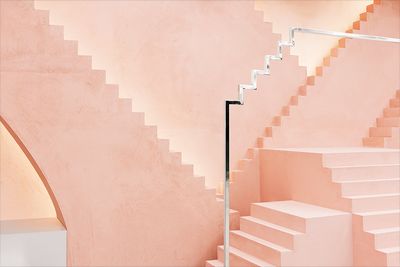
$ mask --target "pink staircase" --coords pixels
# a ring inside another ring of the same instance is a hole
[[[169,141],[157,138],[157,127],[144,125],[144,113],[132,112],[131,99],[119,99],[118,85],[106,84],[104,71],[91,69],[91,57],[77,55],[77,42],[64,40],[62,26],[49,25],[49,12],[34,9],[32,1],[1,1],[1,56],[1,121],[12,134],[37,169],[57,208],[59,220],[66,225],[68,242],[68,266],[120,266],[124,265],[157,266],[165,265],[176,266],[199,266],[207,259],[216,255],[215,248],[222,240],[223,204],[215,200],[215,190],[205,189],[204,178],[194,176],[192,165],[182,164],[180,153],[169,151]]]
[[[353,258],[355,266],[398,266],[400,251],[400,220],[400,150],[390,149],[366,148],[358,148],[303,148],[264,150],[260,154],[261,177],[262,196],[263,200],[271,201],[283,199],[292,199],[326,207],[353,212]]]
[[[384,110],[382,116],[376,120],[376,126],[369,129],[369,137],[364,138],[363,141],[364,146],[375,147],[381,147],[400,148],[400,90],[397,90],[394,98],[390,99],[389,104]]]
[[[304,84],[298,87],[297,94],[290,97],[288,104],[282,107],[280,113],[272,119],[271,124],[265,127],[262,136],[258,137],[254,147],[249,148],[245,157],[239,161],[236,169],[232,171],[232,207],[237,210],[243,215],[249,214],[249,204],[259,201],[258,192],[259,177],[258,172],[258,149],[268,147],[359,146],[363,144],[361,140],[370,124],[371,118],[382,112],[380,108],[393,93],[393,86],[398,86],[400,82],[397,76],[399,64],[397,58],[399,45],[340,39],[337,46],[331,50],[329,56],[325,57],[322,66],[317,67],[315,76],[309,76]],[[371,34],[384,34],[395,37],[398,32],[399,17],[396,15],[400,8],[397,2],[390,1],[376,2],[366,7],[366,12],[360,14],[360,20],[354,22],[349,32]],[[376,54],[378,50],[382,53],[394,53],[391,61],[378,57],[371,58],[369,54]],[[367,73],[374,73],[375,77],[372,82],[366,79]],[[361,65],[366,67],[349,77],[349,73],[353,73],[353,69],[359,69]],[[358,101],[363,98],[367,90],[369,95],[367,101]],[[370,64],[361,63],[368,57]],[[379,82],[385,79],[385,85]]]
[[[231,266],[348,266],[352,264],[351,248],[352,244],[351,233],[351,215],[348,213],[329,209],[294,201],[278,201],[274,202],[255,203],[251,205],[251,215],[240,217],[240,230],[234,230],[230,232],[230,254]],[[206,262],[206,266],[223,266],[223,246],[218,246],[218,260],[210,260]]]

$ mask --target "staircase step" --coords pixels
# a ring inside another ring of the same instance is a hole
[[[374,10],[374,4],[367,5],[367,9],[366,7],[367,12],[372,13]]]
[[[390,228],[399,227],[400,223],[400,209],[395,209],[397,210],[386,210],[380,211],[364,212],[360,212],[354,213],[354,215],[359,216],[361,216],[363,221],[363,227],[364,231],[374,230],[384,228]]]
[[[328,57],[324,57],[323,61],[323,65],[326,66],[330,66],[330,56],[326,56]]]
[[[400,99],[396,98],[395,99],[391,99],[390,102],[390,108],[399,108],[400,106]]]
[[[224,267],[224,263],[217,260],[207,260],[205,266],[206,267]]]
[[[235,230],[230,232],[230,237],[231,245],[236,248],[244,252],[262,260],[269,262],[274,265],[281,265],[281,259],[282,253],[291,252],[287,249],[267,241],[239,230]]]
[[[387,117],[400,117],[400,108],[398,107],[396,108],[385,108],[384,111],[384,116]]]
[[[306,84],[309,85],[315,85],[315,76],[308,76],[307,79]]]
[[[240,250],[234,247],[230,246],[229,250],[230,260],[230,265],[240,267],[244,266],[259,267],[266,267],[273,266],[273,265],[267,262],[255,257]],[[224,246],[218,246],[218,258],[219,262],[223,263],[224,261]]]
[[[323,154],[323,166],[330,168],[332,167],[357,166],[371,165],[382,164],[398,164],[400,161],[400,150],[381,148],[373,148],[357,147],[355,148],[337,148],[329,150]]]
[[[371,127],[369,131],[369,135],[372,137],[391,137],[392,135],[392,127]]]
[[[400,192],[400,178],[394,178],[390,179],[374,179],[364,180],[348,181],[344,181],[340,182],[342,194],[344,196],[366,195],[367,194],[385,194],[396,193]]]
[[[383,179],[400,178],[400,164],[379,164],[381,165],[357,166],[349,166],[335,167],[331,167],[332,177],[333,181],[337,182],[344,181],[356,180],[375,179]]]
[[[369,233],[374,235],[375,243],[375,248],[379,249],[383,248],[387,248],[394,247],[398,245],[400,245],[400,227],[395,227],[391,228],[386,228],[367,231]]]
[[[363,146],[368,147],[385,147],[385,138],[383,137],[378,137],[375,136],[371,137],[366,137],[362,139],[363,145]]]
[[[344,213],[339,211],[325,208],[300,202],[289,200],[285,201],[279,201],[256,203],[251,204],[251,216],[260,219],[298,232],[305,233],[306,227],[306,220],[308,219],[319,218],[327,216],[341,215]]]
[[[400,118],[398,117],[386,117],[382,118],[378,118],[377,121],[377,126],[380,127],[400,127]]]
[[[360,21],[367,21],[367,19],[368,13],[366,12],[362,13],[361,13],[359,17],[360,17]]]
[[[303,234],[301,233],[269,222],[253,217],[249,216],[245,216],[240,218],[240,230],[244,232],[248,233],[257,237],[289,249],[293,249],[295,236]]]
[[[387,260],[387,266],[393,267],[397,267],[400,266],[400,247],[398,246],[394,247],[381,249],[378,249],[378,251],[383,253],[386,254]]]
[[[366,195],[350,196],[344,197],[352,201],[352,208],[353,212],[361,212],[376,211],[388,209],[400,209],[400,193],[393,193],[391,194],[386,194]]]

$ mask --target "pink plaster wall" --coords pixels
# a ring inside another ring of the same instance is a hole
[[[132,113],[130,102],[118,98],[118,86],[104,84],[105,72],[91,70],[89,58],[76,56],[76,43],[63,41],[62,28],[48,25],[48,13],[34,11],[32,1],[1,1],[1,73],[0,80],[1,118],[14,132],[40,168],[43,176],[54,194],[63,216],[68,235],[68,266],[201,266],[206,259],[215,257],[215,246],[222,241],[222,204],[215,200],[215,190],[204,190],[204,179],[194,177],[191,165],[181,165],[180,154],[168,152],[168,141],[157,139],[157,128],[143,125],[143,113]]]
[[[79,40],[81,53],[94,55],[94,66],[107,69],[109,82],[118,82],[123,96],[132,98],[135,104],[133,109],[146,111],[146,121],[159,125],[160,135],[170,138],[172,149],[183,152],[183,160],[194,164],[196,173],[206,176],[206,184],[216,187],[224,178],[224,100],[237,98],[237,84],[249,82],[250,76],[250,69],[263,67],[264,54],[275,53],[278,35],[272,34],[270,23],[264,23],[262,12],[254,10],[254,1],[36,1],[37,7],[49,9],[51,13],[51,22],[64,25],[67,37]],[[232,153],[231,161],[234,166],[245,154],[247,147],[252,146],[256,137],[262,133],[264,127],[297,90],[297,85],[306,80],[306,69],[298,67],[297,57],[286,56],[283,62],[273,62],[271,77],[260,77],[259,91],[248,93],[246,97],[247,105],[233,108],[232,121]]]

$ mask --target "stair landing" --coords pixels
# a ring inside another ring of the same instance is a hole
[[[279,201],[256,203],[252,203],[250,216],[241,217],[240,224],[240,230],[231,230],[230,235],[230,266],[322,266],[327,264],[331,266],[347,266],[352,265],[352,256],[347,252],[351,250],[352,245],[351,230],[351,217],[349,213],[291,200]],[[206,266],[223,266],[224,258],[224,246],[219,246],[218,251],[218,259],[206,261]]]

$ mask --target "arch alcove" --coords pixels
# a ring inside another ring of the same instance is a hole
[[[56,217],[65,227],[64,219],[54,194],[47,181],[42,171],[23,143],[3,118],[0,116],[1,140],[1,164],[0,179],[1,183],[0,206],[0,220],[14,220]]]
[[[66,231],[63,217],[53,193],[43,173],[34,159],[22,142],[4,119],[0,117],[0,185],[0,256],[0,266],[66,266],[66,257],[67,253],[66,242]]]

